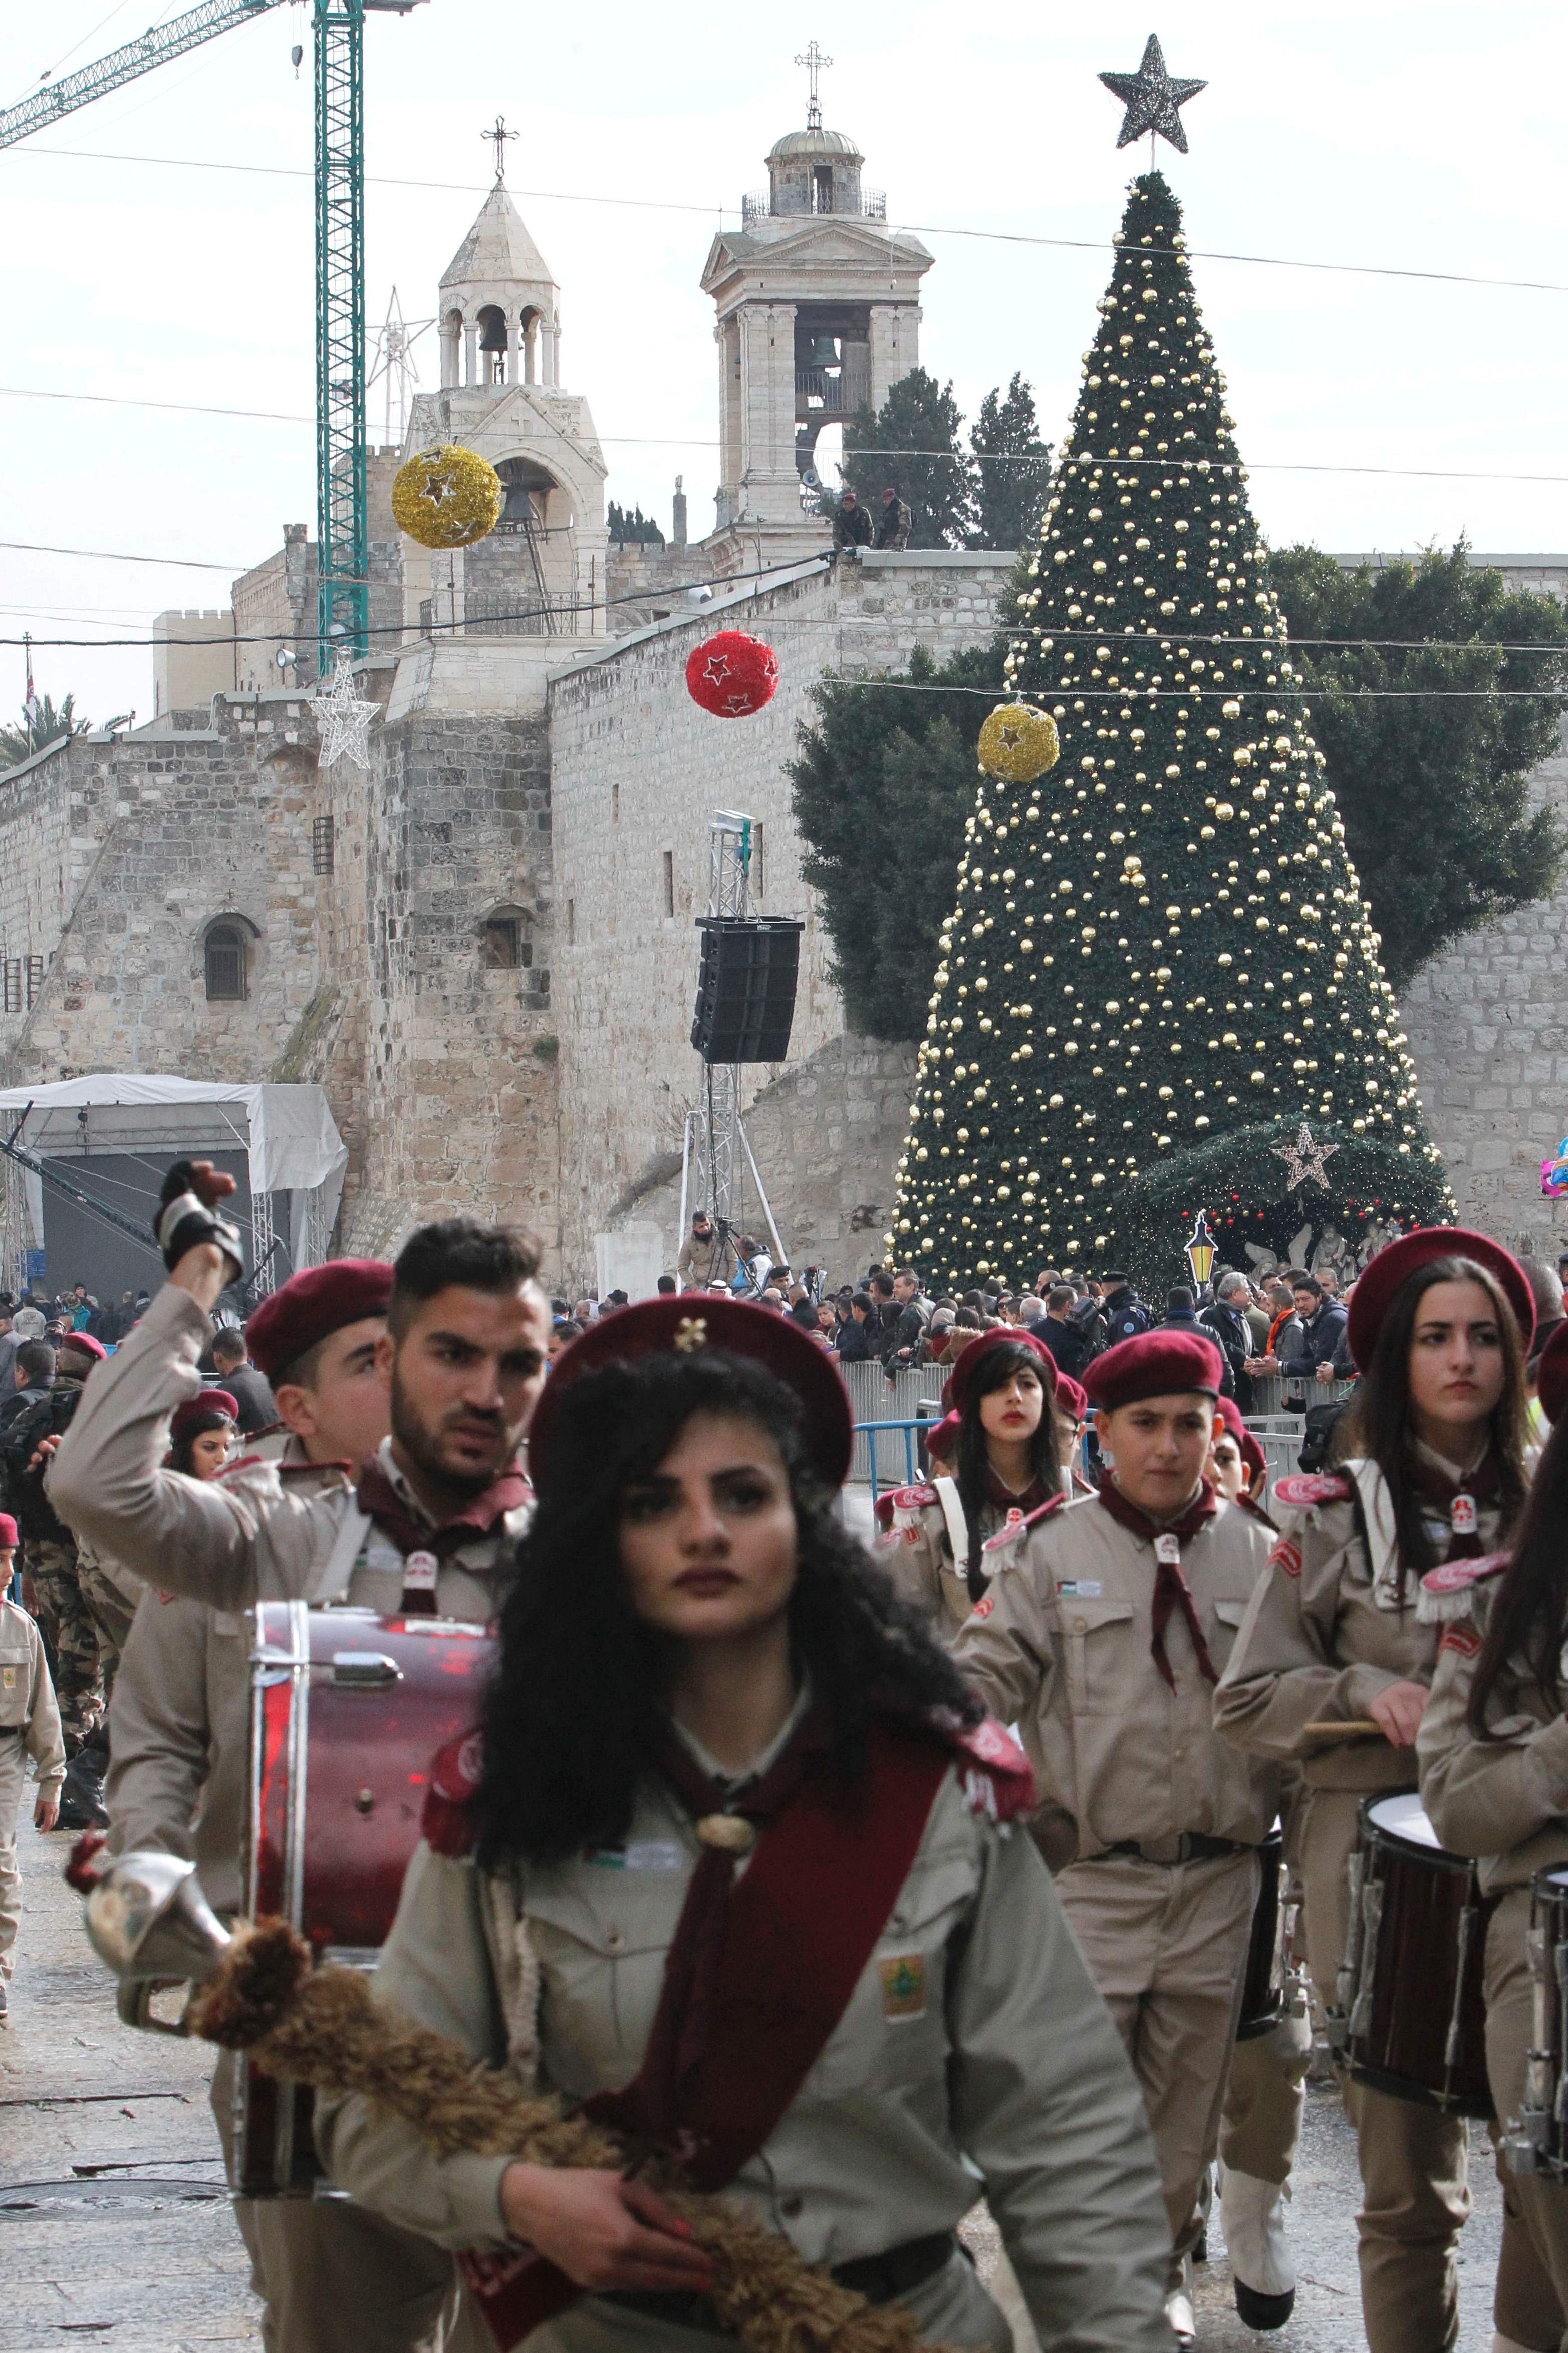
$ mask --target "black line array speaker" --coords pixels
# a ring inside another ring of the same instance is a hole
[[[787,1055],[796,987],[802,921],[779,918],[703,917],[697,922],[704,938],[690,1043],[708,1063],[778,1062]]]

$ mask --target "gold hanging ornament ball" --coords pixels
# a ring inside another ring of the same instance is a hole
[[[393,515],[400,530],[426,548],[452,549],[473,543],[491,532],[500,519],[506,493],[496,470],[479,454],[458,445],[445,445],[416,454],[398,470],[392,490]]]
[[[1056,723],[1047,712],[1025,703],[1010,702],[993,708],[983,723],[978,739],[979,763],[987,773],[1013,783],[1029,783],[1053,766],[1060,756]]]

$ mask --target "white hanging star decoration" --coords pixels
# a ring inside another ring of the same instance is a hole
[[[319,730],[318,765],[327,768],[344,754],[362,768],[369,765],[368,728],[380,705],[358,699],[351,663],[345,653],[338,652],[327,691],[310,700]]]
[[[1301,1122],[1295,1143],[1270,1147],[1271,1154],[1286,1162],[1288,1172],[1288,1189],[1298,1189],[1310,1180],[1327,1191],[1326,1159],[1340,1150],[1338,1145],[1315,1141],[1306,1122]]]

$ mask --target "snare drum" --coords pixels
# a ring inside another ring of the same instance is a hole
[[[371,1968],[395,1916],[405,1873],[418,1841],[428,1767],[441,1746],[477,1723],[496,1644],[481,1626],[435,1618],[386,1618],[359,1608],[310,1609],[295,1601],[258,1604],[250,1685],[250,1748],[244,1859],[248,1916],[283,1915],[310,1943],[317,1958]],[[245,2197],[311,2193],[321,2175],[310,2128],[310,2092],[268,2078],[244,2060],[237,2069],[232,2189]]]
[[[1268,2032],[1285,2013],[1286,1982],[1283,1835],[1278,1825],[1259,1845],[1260,1883],[1255,1907],[1247,1963],[1242,2008],[1235,2039],[1241,2042]]]
[[[1501,2146],[1504,2158],[1515,2172],[1548,2175],[1561,2184],[1568,2180],[1568,1869],[1555,1865],[1533,1874],[1528,1947],[1533,2000],[1531,2033],[1521,2111],[1517,2118],[1507,2118]]]
[[[1338,1988],[1340,2016],[1331,2025],[1353,2078],[1393,2096],[1467,2117],[1490,2118],[1492,2108],[1485,2062],[1484,1954],[1486,1924],[1492,1905],[1480,1895],[1475,1862],[1441,1848],[1414,1789],[1367,1798],[1361,1807],[1361,1845],[1351,1862],[1351,1909]]]

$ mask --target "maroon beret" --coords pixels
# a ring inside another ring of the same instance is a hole
[[[196,1396],[182,1402],[174,1410],[171,1424],[171,1438],[176,1440],[193,1430],[198,1435],[203,1429],[216,1426],[221,1418],[237,1423],[239,1409],[237,1400],[228,1391],[207,1387]]]
[[[792,1319],[752,1303],[705,1293],[646,1299],[600,1319],[565,1347],[552,1366],[529,1427],[527,1445],[530,1475],[536,1486],[544,1482],[562,1392],[579,1379],[612,1365],[632,1363],[651,1356],[708,1349],[756,1361],[794,1393],[803,1409],[807,1453],[816,1472],[835,1489],[843,1483],[851,1464],[855,1425],[847,1394],[830,1356]]]
[[[1020,1345],[1032,1353],[1039,1361],[1037,1367],[1047,1398],[1054,1394],[1057,1384],[1056,1364],[1048,1349],[1025,1325],[991,1328],[970,1340],[952,1362],[941,1396],[944,1412],[963,1412],[971,1382],[984,1357],[1005,1345]]]
[[[1061,1373],[1058,1368],[1054,1398],[1065,1419],[1070,1419],[1076,1426],[1084,1420],[1089,1409],[1087,1391],[1076,1378]]]
[[[16,1549],[20,1541],[16,1521],[11,1515],[0,1513],[0,1549]]]
[[[84,1330],[73,1330],[60,1338],[58,1345],[58,1354],[73,1349],[95,1361],[106,1361],[108,1353],[102,1343]]]
[[[933,1460],[945,1461],[956,1447],[961,1425],[961,1415],[955,1411],[949,1411],[941,1419],[927,1426],[925,1436],[927,1452]]]
[[[1267,1460],[1257,1436],[1247,1428],[1236,1399],[1221,1396],[1216,1401],[1216,1410],[1231,1435],[1236,1439],[1249,1482],[1259,1473],[1267,1473]]]
[[[1493,1276],[1511,1306],[1527,1356],[1535,1327],[1535,1302],[1529,1281],[1516,1259],[1491,1237],[1456,1226],[1418,1229],[1379,1250],[1355,1282],[1349,1303],[1348,1339],[1354,1363],[1363,1373],[1370,1364],[1384,1321],[1398,1289],[1413,1272],[1438,1259],[1447,1257],[1468,1259]]]
[[[252,1362],[271,1381],[316,1345],[347,1324],[386,1314],[394,1280],[393,1265],[377,1260],[344,1258],[300,1271],[262,1301],[245,1325],[245,1338]]]
[[[1217,1344],[1192,1331],[1158,1328],[1121,1341],[1092,1361],[1086,1372],[1084,1386],[1091,1405],[1107,1411],[1155,1397],[1198,1392],[1218,1398],[1223,1377],[1223,1359]]]
[[[1568,1402],[1568,1321],[1561,1321],[1555,1324],[1536,1363],[1536,1389],[1543,1412],[1555,1428]]]

